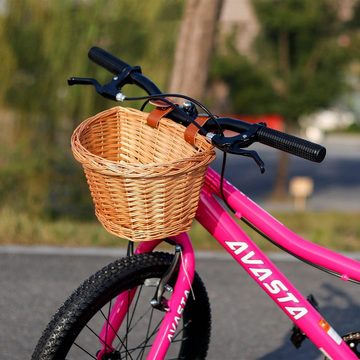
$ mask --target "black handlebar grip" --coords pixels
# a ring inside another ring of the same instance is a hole
[[[325,157],[326,153],[326,148],[322,146],[300,138],[270,128],[264,127],[257,131],[257,137],[259,142],[261,143],[278,149],[284,151],[311,161],[320,163]]]
[[[88,55],[88,57],[97,64],[103,67],[109,71],[116,75],[121,73],[123,71],[128,68],[131,68],[131,66],[104,50],[98,47],[93,47],[89,50]]]

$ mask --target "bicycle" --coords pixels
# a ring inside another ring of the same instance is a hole
[[[54,316],[36,346],[32,359],[56,359],[89,357],[95,359],[143,359],[145,355],[147,359],[205,359],[210,339],[211,317],[209,300],[203,282],[195,270],[195,257],[189,236],[185,231],[165,239],[142,241],[134,250],[134,241],[128,241],[128,256],[111,263],[85,281],[67,300]],[[306,337],[329,359],[360,359],[360,329],[341,337],[318,311],[316,301],[313,297],[305,298],[258,247],[224,208],[228,207],[236,218],[241,220],[280,248],[306,263],[348,282],[360,284],[360,262],[305,240],[290,230],[224,179],[225,160],[220,175],[210,168],[206,172],[195,218],[219,243],[289,318],[293,323],[292,343],[299,348]],[[157,118],[165,116],[175,122],[192,129],[192,138],[198,133],[214,146],[224,152],[249,157],[264,171],[264,164],[256,152],[244,149],[253,143],[258,142],[315,162],[322,162],[327,150],[320,145],[268,128],[263,124],[250,124],[236,119],[214,116],[199,102],[183,95],[162,93],[155,84],[141,73],[140,67],[132,67],[104,50],[94,47],[89,50],[89,58],[115,75],[108,84],[102,86],[93,78],[70,78],[69,84],[93,85],[98,93],[107,98],[118,101],[131,100],[150,100],[157,105]],[[129,99],[120,91],[125,84],[133,84],[145,90],[149,95]],[[152,251],[164,241],[174,247],[174,254]],[[175,104],[169,98],[179,97],[186,100],[182,105]],[[202,120],[197,112],[197,106],[208,113]],[[223,130],[230,130],[238,134],[231,137],[223,135]]]

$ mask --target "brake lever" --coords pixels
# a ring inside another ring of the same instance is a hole
[[[246,150],[239,148],[237,149],[229,149],[229,153],[235,154],[252,158],[256,163],[260,169],[261,174],[263,174],[265,171],[265,165],[263,161],[257,152],[253,150]]]
[[[117,101],[123,101],[123,98],[119,95],[122,95],[119,89],[122,85],[123,79],[121,79],[116,75],[111,81],[104,85],[100,85],[100,84],[97,80],[93,78],[89,78],[71,77],[68,81],[68,85],[72,86],[73,85],[90,85],[94,86],[97,93],[106,98]]]
[[[86,78],[76,77],[72,77],[67,80],[69,86],[76,85],[93,85],[97,90],[102,87],[101,86],[97,80],[93,78]]]
[[[219,149],[228,153],[235,154],[252,158],[260,168],[261,173],[265,173],[265,167],[264,163],[256,151],[252,150],[243,150],[252,144],[256,141],[257,131],[267,125],[263,123],[259,123],[250,125],[248,130],[236,136],[230,137],[226,137],[222,135],[214,135],[210,137],[212,143]]]
[[[125,97],[121,92],[121,89],[125,84],[132,83],[131,74],[134,73],[141,73],[141,68],[138,66],[130,66],[125,68],[121,73],[113,77],[111,81],[103,85],[100,84],[96,79],[92,78],[71,77],[68,81],[68,85],[93,85],[98,93],[104,97],[112,100],[119,101],[124,101]]]

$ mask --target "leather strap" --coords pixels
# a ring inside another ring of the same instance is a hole
[[[155,128],[157,128],[160,120],[164,117],[174,109],[172,106],[167,106],[169,107],[164,107],[158,108],[158,107],[152,110],[149,114],[147,118],[147,124],[152,127]]]
[[[184,135],[185,141],[186,141],[192,145],[195,145],[195,140],[196,136],[200,129],[195,125],[192,122],[186,129],[184,133]],[[196,117],[195,121],[198,125],[203,126],[209,119],[210,118],[205,116],[201,116],[197,118]]]
[[[166,108],[170,106],[169,102],[163,101],[160,99],[153,99],[149,101],[150,104],[159,108]],[[171,101],[172,100],[168,99],[169,100]]]

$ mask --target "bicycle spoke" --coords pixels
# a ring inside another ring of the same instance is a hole
[[[149,337],[144,340],[136,347],[128,351],[131,353],[132,353],[137,350],[142,349],[148,342],[157,332],[162,321],[161,319],[156,326],[155,328],[150,335]],[[145,347],[150,347],[153,345],[148,345]]]
[[[135,313],[139,300],[143,287],[143,285],[141,285],[139,290],[138,291],[137,298],[134,305],[132,312],[132,315],[131,315],[129,327],[131,326],[132,321],[135,314]],[[130,305],[129,308],[130,310]]]
[[[173,340],[177,340],[176,339],[180,334],[184,332],[185,328],[187,328],[191,322],[192,321],[188,321],[185,325],[184,323],[183,326],[181,330],[179,330],[179,331],[173,338],[172,342],[176,342]],[[184,338],[183,340],[185,340]]]
[[[107,338],[108,330],[108,326],[110,326],[109,320],[108,320],[110,316],[110,313],[112,305],[112,298],[109,303],[108,310],[108,315],[106,319],[106,324],[107,322],[105,333],[105,344],[107,344]],[[101,311],[101,312],[104,317],[103,311],[102,313],[102,309]]]
[[[146,338],[148,338],[149,334],[152,321],[154,310],[154,308],[152,308],[151,311],[148,327],[147,326]],[[140,353],[136,360],[141,359],[139,360],[143,359],[143,356],[145,351],[145,347],[143,347],[143,349]],[[141,358],[140,356],[141,354]]]
[[[133,326],[133,327],[129,329],[129,332],[131,332],[135,327],[146,315],[149,311],[151,309],[147,309],[149,310],[146,310],[144,314],[141,315],[141,316],[136,322]],[[121,351],[123,345],[124,347],[125,345],[124,343],[125,335],[123,339],[120,339],[119,337],[119,343],[117,347],[117,350]]]
[[[120,345],[119,350],[120,352],[123,346],[128,347],[127,345],[128,335],[131,331],[141,319],[142,318],[138,319],[134,326],[131,329],[130,327],[134,317],[135,313],[143,287],[143,285],[141,285],[139,290],[138,291],[136,300],[133,308],[131,317],[129,322],[130,302],[130,289],[128,292],[128,303],[127,320],[126,333],[124,338],[122,341],[119,337]]]
[[[140,347],[138,346],[134,348],[130,349],[127,350],[131,353],[134,353],[135,351],[140,349],[141,347],[141,349],[145,348],[149,348],[153,345],[151,344],[147,345],[145,345]]]
[[[143,313],[137,320],[133,325],[132,327],[127,330],[127,333],[130,333],[136,326],[148,313],[152,308],[147,308]],[[124,340],[119,339],[120,341],[119,347],[118,350],[120,351],[125,340],[126,334],[123,339]]]
[[[174,342],[174,340],[170,343],[176,343],[183,342],[189,338],[183,338],[181,339],[175,340]]]
[[[96,337],[98,337],[96,338],[100,340],[99,341],[107,347],[107,348],[112,350],[112,349],[109,345],[105,344],[104,343],[102,339],[100,337],[90,326],[86,324],[85,327]]]
[[[122,344],[122,341],[117,332],[113,327],[109,321],[108,318],[106,318],[102,310],[100,310],[100,312],[104,318],[110,328],[111,328],[115,335]]]
[[[169,360],[178,360],[185,359],[185,357],[175,357],[177,358],[166,359]],[[137,350],[139,348],[135,348],[133,349],[129,349],[129,352],[133,352]],[[153,345],[151,344],[144,346],[144,348],[149,348]],[[182,340],[177,340],[179,341],[175,341],[178,342]]]
[[[150,310],[150,308],[148,308],[139,318],[133,326],[134,327],[130,328],[128,332],[130,333],[143,318],[147,315]],[[125,336],[124,336],[123,340],[119,339],[120,341],[120,342],[117,348],[120,352],[123,346],[125,346],[124,342]],[[143,341],[140,345],[144,343],[146,341]],[[138,347],[134,349],[138,349],[140,347]],[[159,326],[161,322],[157,325]],[[150,338],[152,336],[151,334]]]
[[[112,351],[114,349],[111,347],[106,343],[104,343],[104,342],[96,332],[91,328],[90,327],[90,326],[86,324],[85,327],[89,330],[99,339],[101,343],[105,345],[108,349]],[[125,347],[125,351],[123,351],[127,354],[125,355],[129,355],[131,360],[133,360],[133,357],[132,359],[131,355],[127,349],[127,347]],[[102,310],[99,311],[102,313]]]
[[[75,342],[74,343],[75,347],[76,346],[91,357],[92,358],[96,360],[97,360],[97,358],[91,354],[86,350]]]
[[[145,348],[148,348],[152,346],[152,344],[148,344],[147,346],[148,341],[156,334],[159,328],[162,321],[161,319],[155,328],[150,335],[149,337],[147,334],[147,338],[142,342],[137,347],[133,349],[129,349],[129,352],[132,353],[140,348],[142,348],[142,355],[140,359],[142,359]],[[171,342],[172,343],[178,343],[187,340],[187,338],[183,338],[181,339],[175,340],[184,330],[186,326],[183,326],[183,327],[176,335]],[[136,360],[139,359],[139,355],[136,359]],[[177,359],[182,359],[180,358],[174,358]]]
[[[130,302],[130,290],[128,290],[128,307],[126,317],[126,329],[125,340],[125,344],[126,350],[128,347],[128,341],[129,325],[129,318]],[[127,352],[126,354],[126,360],[127,358]]]
[[[150,335],[151,336],[149,336],[139,344],[139,348],[141,346],[142,348],[143,344],[147,344],[150,339],[157,333],[159,328],[162,321],[161,319],[156,326],[155,328]]]
[[[148,308],[137,320],[133,326],[129,329],[129,332],[131,332],[142,319],[147,315],[150,310],[150,308]]]

